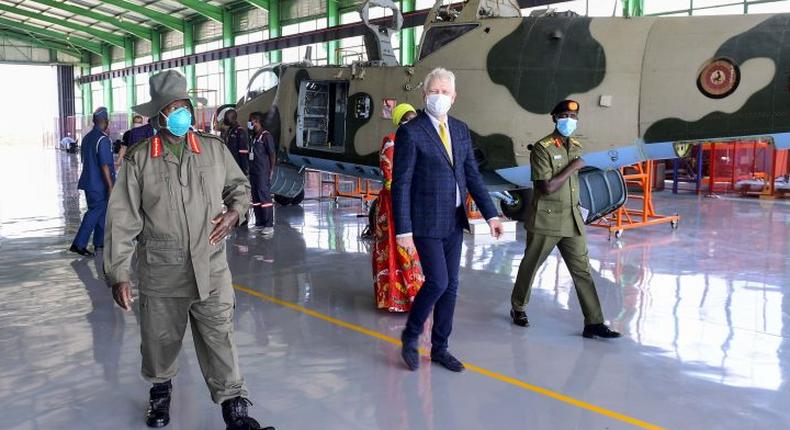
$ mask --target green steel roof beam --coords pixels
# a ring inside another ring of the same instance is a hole
[[[90,9],[74,6],[68,3],[64,3],[54,0],[31,0],[33,1],[52,8],[58,9],[78,15],[83,16],[112,25],[128,33],[143,39],[152,40],[152,34],[150,29],[129,22],[123,21],[112,16],[101,14]]]
[[[0,18],[0,27],[4,27],[17,30],[26,33],[33,33],[60,41],[66,41],[66,43],[72,45],[85,49],[98,55],[102,54],[101,44],[80,38],[67,35],[67,34],[9,20],[4,18]]]
[[[627,17],[631,17],[642,16],[644,12],[644,0],[623,0],[623,16]]]
[[[81,51],[72,47],[48,40],[39,39],[26,35],[7,30],[0,30],[0,37],[4,37],[33,45],[41,48],[52,49],[80,58],[83,55]]]
[[[269,0],[246,0],[247,2],[248,3],[254,6],[264,10],[269,11],[270,7],[270,3]]]
[[[183,33],[184,29],[184,22],[167,14],[155,11],[145,7],[139,6],[124,0],[103,0],[103,2],[144,16],[170,29]]]
[[[223,13],[222,8],[215,6],[203,1],[197,0],[177,0],[177,2],[195,11],[199,14],[216,22],[223,23]]]
[[[8,12],[42,21],[83,32],[90,34],[107,43],[120,47],[124,47],[124,41],[123,37],[115,35],[111,33],[95,29],[85,25],[56,18],[40,13],[14,7],[0,3],[0,11]]]

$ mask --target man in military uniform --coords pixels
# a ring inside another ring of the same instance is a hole
[[[534,194],[529,207],[525,226],[528,231],[525,255],[521,263],[511,298],[512,307],[511,316],[514,324],[525,327],[529,325],[526,310],[536,272],[554,248],[558,248],[571,274],[585,319],[584,337],[617,338],[620,334],[608,328],[604,323],[603,315],[591,273],[585,236],[585,228],[579,205],[579,189],[578,172],[584,165],[581,144],[572,137],[578,120],[579,104],[571,99],[559,103],[551,112],[555,127],[554,132],[536,143],[530,153],[531,169],[531,178],[534,184]]]
[[[145,423],[151,428],[168,425],[171,383],[178,370],[177,359],[186,327],[190,323],[199,363],[213,400],[222,406],[222,413],[228,429],[261,429],[260,425],[247,415],[248,393],[239,370],[237,354],[233,339],[233,319],[235,298],[226,256],[225,238],[246,214],[250,199],[250,186],[222,141],[214,137],[192,131],[194,123],[193,107],[187,95],[185,77],[176,71],[167,71],[150,77],[151,101],[133,108],[137,112],[152,119],[158,134],[129,149],[109,203],[105,241],[105,269],[115,301],[127,311],[131,310],[130,262],[136,250],[138,262],[142,365],[142,375],[153,384]]]

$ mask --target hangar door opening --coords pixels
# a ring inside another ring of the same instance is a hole
[[[348,102],[349,83],[345,81],[316,81],[308,80],[301,83],[299,93],[297,120],[297,146],[301,148],[314,149],[336,152],[343,152],[346,134],[346,126],[345,122]]]

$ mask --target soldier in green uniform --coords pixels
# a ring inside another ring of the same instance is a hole
[[[221,140],[193,131],[193,107],[187,94],[185,77],[176,71],[167,71],[150,77],[151,101],[133,108],[138,113],[151,118],[158,134],[128,150],[109,203],[106,221],[104,267],[115,301],[128,312],[132,305],[130,277],[132,255],[136,252],[139,283],[142,371],[144,378],[153,383],[146,419],[148,427],[165,427],[169,422],[169,408],[172,388],[171,381],[178,371],[177,359],[188,322],[191,328],[199,363],[213,401],[222,406],[222,413],[228,429],[261,429],[260,424],[248,415],[248,393],[239,369],[236,348],[233,341],[233,320],[235,298],[226,256],[225,238],[247,213],[250,200],[250,185]]]
[[[531,178],[534,184],[534,194],[530,204],[525,226],[528,231],[525,255],[521,263],[511,298],[512,307],[511,316],[514,324],[525,327],[530,324],[525,312],[536,273],[553,249],[557,247],[571,274],[585,319],[584,337],[617,338],[620,334],[608,328],[604,323],[603,315],[591,273],[585,236],[585,228],[579,205],[579,189],[578,172],[584,165],[581,144],[572,137],[578,120],[579,104],[571,99],[559,103],[551,112],[555,127],[554,132],[536,143],[531,152]]]

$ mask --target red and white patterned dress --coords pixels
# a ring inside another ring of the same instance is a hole
[[[380,165],[384,178],[384,185],[379,195],[376,207],[374,233],[374,242],[372,258],[374,279],[374,287],[377,307],[392,312],[405,312],[409,311],[415,296],[424,282],[424,277],[417,252],[410,253],[397,245],[395,231],[393,223],[393,214],[391,192],[392,168],[395,142],[395,135],[391,134],[384,139],[380,155]]]

